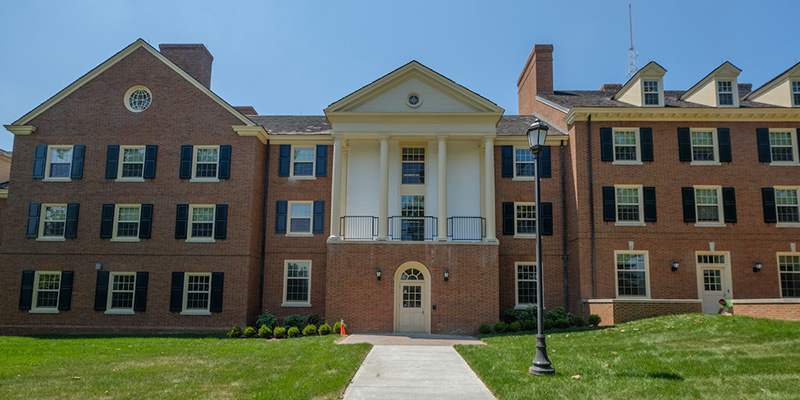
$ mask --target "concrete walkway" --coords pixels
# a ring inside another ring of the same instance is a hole
[[[404,333],[386,333],[384,334],[358,334],[348,335],[337,343],[342,344],[368,343],[374,345],[402,345],[425,346],[452,346],[457,344],[472,345],[485,345],[485,342],[471,336],[428,334]]]
[[[473,400],[491,400],[496,399],[492,394],[448,341],[471,341],[473,345],[478,339],[466,337],[460,337],[453,339],[433,338],[413,338],[403,335],[351,335],[348,339],[354,341],[342,340],[341,344],[367,339],[386,342],[396,340],[409,342],[420,341],[421,345],[390,345],[376,344],[367,356],[342,397],[346,400],[377,399],[400,399],[407,400],[416,396],[426,396],[433,399]]]

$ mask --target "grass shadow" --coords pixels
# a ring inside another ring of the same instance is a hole
[[[42,340],[77,339],[111,339],[140,338],[160,338],[183,339],[220,339],[227,338],[227,335],[223,333],[164,333],[162,334],[76,334],[41,335],[14,335],[19,337]]]

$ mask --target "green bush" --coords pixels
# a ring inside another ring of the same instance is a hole
[[[555,321],[554,322],[554,326],[557,328],[569,328],[570,326],[570,320],[566,318],[562,318]]]
[[[487,324],[484,323],[479,326],[479,329],[478,329],[481,334],[487,334],[491,333],[491,327]]]
[[[332,333],[332,328],[326,323],[322,323],[324,324],[320,325],[318,331],[320,336],[321,335],[328,335]]]
[[[504,313],[501,319],[501,320],[507,324],[510,324],[517,321],[519,318],[518,311],[515,309],[507,309]]]
[[[287,332],[288,337],[292,338],[300,336],[300,332],[299,328],[292,326],[294,327],[290,327]]]
[[[588,323],[593,326],[599,326],[602,320],[600,316],[595,314],[593,314],[588,317]]]
[[[255,336],[256,334],[256,329],[252,327],[247,327],[244,331],[244,335],[249,338],[251,338]]]
[[[304,336],[312,336],[317,334],[317,328],[314,324],[309,324],[304,328],[302,332]]]
[[[238,326],[234,326],[231,331],[228,332],[227,335],[232,338],[238,338],[242,336],[242,329]]]
[[[340,327],[341,322],[337,322],[334,324],[333,331],[336,334],[340,334],[341,326]],[[345,332],[348,324],[344,324]]]
[[[278,326],[280,327],[275,327],[273,331],[273,336],[276,338],[281,339],[286,337],[286,329],[283,327],[282,327]]]
[[[288,328],[293,327],[301,328],[307,324],[307,318],[302,316],[298,314],[294,314],[286,317],[283,323],[284,327]]]
[[[522,329],[526,331],[533,331],[537,330],[537,323],[535,320],[527,319],[522,321]]]
[[[582,327],[586,325],[586,321],[581,317],[580,316],[576,316],[572,318],[571,324],[574,326],[578,327]]]
[[[272,331],[267,324],[263,325],[259,328],[258,333],[260,337],[269,339],[272,335]]]
[[[258,315],[256,318],[256,326],[260,327],[265,325],[271,330],[280,325],[279,324],[277,318],[273,315],[268,312],[266,309],[263,314]]]
[[[318,325],[321,321],[320,317],[317,313],[313,313],[306,317],[306,323],[309,324]]]
[[[563,307],[556,307],[546,312],[546,318],[551,320],[555,322],[556,321],[562,319],[572,320],[573,316],[572,314],[565,311]]]
[[[494,326],[494,329],[495,333],[504,333],[506,332],[508,328],[508,324],[502,321],[498,321]]]
[[[519,332],[521,329],[521,325],[519,321],[517,321],[508,325],[508,327],[507,331],[510,332]]]
[[[518,313],[519,319],[524,321],[525,320],[531,320],[536,321],[537,319],[537,309],[535,305],[524,310],[520,310]]]
[[[554,326],[554,321],[549,319],[544,319],[543,324],[543,330],[548,330],[553,328]]]

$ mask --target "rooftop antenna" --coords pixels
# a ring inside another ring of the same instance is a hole
[[[630,38],[631,44],[628,50],[628,59],[627,66],[626,79],[630,79],[634,75],[638,69],[637,64],[637,58],[638,54],[635,49],[633,44],[632,25],[632,21],[631,6],[629,3],[629,16]]]

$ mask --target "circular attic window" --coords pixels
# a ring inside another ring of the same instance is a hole
[[[124,100],[126,108],[133,112],[141,112],[148,108],[152,101],[152,96],[150,90],[144,86],[139,85],[132,87],[126,92]]]
[[[410,107],[415,108],[420,106],[422,102],[422,100],[421,96],[416,93],[412,93],[407,96],[407,105]]]

